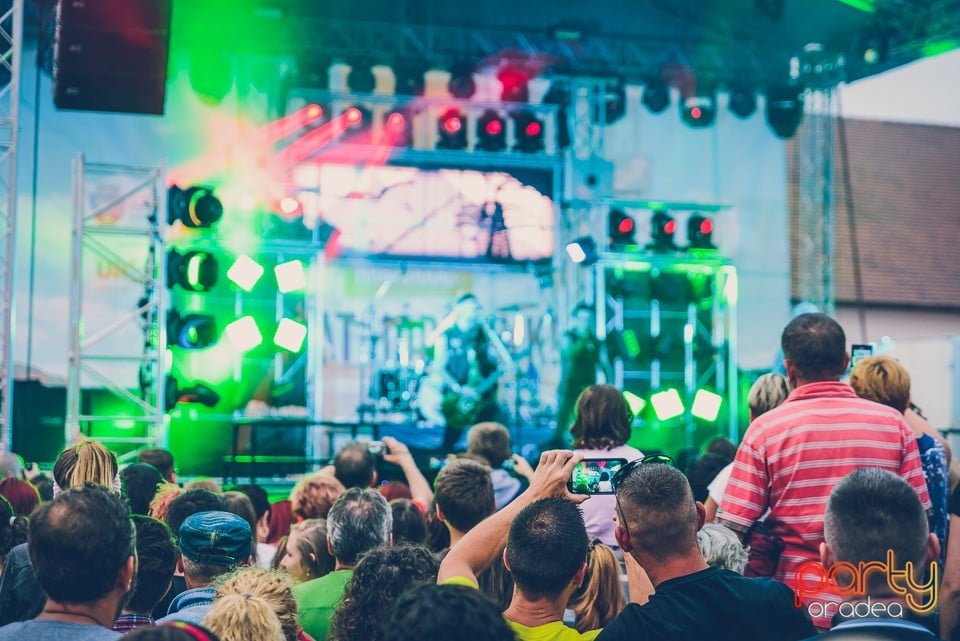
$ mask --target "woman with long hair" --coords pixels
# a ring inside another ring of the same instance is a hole
[[[594,540],[588,561],[588,568],[581,587],[571,595],[567,608],[575,613],[575,628],[582,633],[603,628],[625,608],[626,602],[620,580],[620,563],[612,549],[598,541]]]
[[[328,550],[327,543],[327,528],[325,519],[309,519],[292,526],[285,545],[285,552],[279,563],[280,567],[291,576],[295,582],[302,582],[321,577],[334,570],[335,560]]]

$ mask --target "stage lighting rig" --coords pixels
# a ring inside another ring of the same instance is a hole
[[[621,78],[607,83],[604,97],[605,113],[605,120],[606,124],[612,124],[620,120],[626,114],[626,90],[624,81]]]
[[[168,188],[167,203],[167,223],[172,225],[175,221],[179,221],[185,226],[191,228],[208,228],[220,220],[223,214],[223,206],[211,188],[198,186],[182,189],[175,185]]]
[[[683,98],[680,104],[680,111],[682,120],[692,128],[704,128],[713,124],[716,114],[716,98],[714,93],[708,94],[699,94]]]
[[[206,292],[216,285],[218,278],[219,265],[215,257],[210,252],[194,250],[182,254],[173,248],[168,250],[166,259],[167,287],[172,289],[174,285],[178,285],[185,290],[195,292]]]
[[[687,227],[688,247],[692,249],[717,249],[712,240],[712,236],[714,225],[712,220],[698,213],[694,213],[689,218],[687,222]]]
[[[345,122],[344,126],[347,133],[355,133],[369,129],[372,123],[372,112],[367,108],[361,105],[354,105],[343,111],[343,117]]]
[[[568,256],[574,263],[586,267],[595,264],[599,259],[599,255],[596,243],[592,237],[585,236],[576,239],[568,244],[565,249]]]
[[[676,251],[677,249],[674,239],[677,228],[676,220],[665,211],[661,210],[656,210],[651,217],[651,236],[652,242],[647,248],[659,253],[664,253]]]
[[[544,124],[532,111],[525,109],[512,112],[511,117],[513,119],[516,143],[514,149],[526,153],[537,153],[544,150]]]
[[[452,107],[442,112],[438,120],[438,131],[439,139],[437,145],[438,149],[457,150],[463,150],[467,148],[466,114],[456,107]]]
[[[608,234],[610,241],[610,247],[615,250],[622,249],[628,246],[636,245],[636,225],[634,219],[622,210],[618,209],[610,209],[608,216]]]
[[[800,88],[787,86],[769,88],[766,97],[766,120],[772,131],[780,138],[787,139],[793,136],[802,120],[803,110],[803,98]]]
[[[473,76],[474,72],[474,63],[467,61],[461,61],[453,64],[450,68],[450,77],[448,83],[448,90],[453,97],[461,99],[468,99],[472,97],[476,90],[476,83]]]
[[[728,104],[729,110],[736,116],[741,119],[749,118],[756,111],[756,98],[753,92],[749,89],[741,87],[735,87],[730,89]]]
[[[503,151],[506,147],[506,122],[503,116],[494,109],[487,109],[481,115],[476,122],[477,149],[485,151],[496,152]]]
[[[412,145],[413,141],[413,115],[408,107],[399,107],[387,113],[384,119],[384,132],[393,146],[398,147],[408,147]]]
[[[645,83],[641,99],[641,103],[653,114],[660,114],[668,108],[671,102],[669,85],[659,79],[651,79]]]

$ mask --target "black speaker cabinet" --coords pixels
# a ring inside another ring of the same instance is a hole
[[[156,114],[163,114],[168,58],[172,0],[59,0],[53,75],[54,103],[60,109]]]

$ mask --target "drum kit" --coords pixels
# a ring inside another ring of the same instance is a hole
[[[360,409],[361,413],[375,413],[380,420],[441,425],[445,422],[439,407],[438,377],[431,375],[433,351],[432,339],[436,338],[438,323],[433,317],[385,316],[381,321],[382,333],[370,335],[370,371],[366,399]],[[539,305],[535,303],[519,303],[498,308],[484,320],[493,334],[499,338],[509,354],[511,362],[502,364],[507,373],[501,381],[501,401],[515,420],[528,421],[539,411],[539,376],[534,361],[544,324],[553,322],[549,315],[533,317]]]

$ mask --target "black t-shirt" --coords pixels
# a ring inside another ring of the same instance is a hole
[[[598,637],[596,641],[691,641],[714,640],[749,641],[795,641],[812,636],[816,631],[805,611],[795,607],[793,593],[786,585],[770,578],[747,578],[730,571],[712,567],[699,572],[662,582],[644,606],[629,604],[618,617],[608,624]]]

